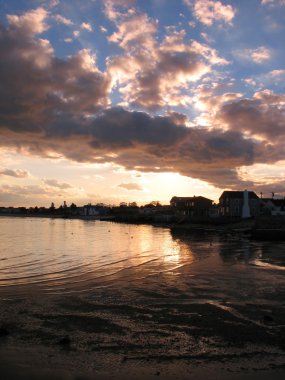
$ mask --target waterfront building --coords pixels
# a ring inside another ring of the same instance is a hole
[[[276,216],[285,216],[285,199],[263,198],[265,199],[262,199],[262,206],[263,214],[267,215]]]
[[[84,210],[84,215],[89,217],[94,216],[92,217],[97,216],[100,214],[98,210],[95,208],[97,207],[90,204],[83,206]]]
[[[171,206],[180,214],[185,216],[198,217],[208,217],[209,215],[209,211],[212,205],[213,201],[209,199],[202,196],[184,197],[180,197],[174,196],[170,201]]]
[[[224,217],[237,218],[248,218],[258,216],[260,213],[260,200],[256,193],[252,191],[224,191],[219,199],[219,212],[220,216]]]

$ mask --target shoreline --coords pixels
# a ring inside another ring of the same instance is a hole
[[[139,225],[148,225],[156,227],[176,229],[196,231],[215,232],[249,232],[254,224],[254,219],[246,220],[223,221],[203,222],[199,221],[177,222],[170,222],[156,221],[150,218],[130,217],[132,218],[117,216],[92,216],[70,215],[66,216],[62,214],[61,215],[43,214],[28,214],[24,215],[14,214],[1,214],[0,217],[25,218],[35,218],[58,219],[74,220],[97,221],[103,221],[117,223]]]
[[[57,215],[49,214],[26,214],[22,215],[18,214],[1,214],[0,217],[25,218],[36,218],[59,219],[73,220],[96,221],[103,221],[117,223],[137,225],[149,225],[154,227],[165,228],[187,232],[200,233],[226,234],[245,236],[254,240],[277,241],[285,241],[285,226],[280,224],[274,225],[275,224],[269,225],[268,222],[264,225],[257,220],[259,219],[233,220],[224,220],[216,219],[212,221],[200,221],[174,222],[170,222],[156,221],[152,219],[143,217],[109,216],[99,216],[67,215],[61,214]]]

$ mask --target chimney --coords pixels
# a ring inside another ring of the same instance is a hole
[[[243,195],[243,199],[242,214],[242,218],[250,218],[250,214],[249,201],[248,191],[246,190],[244,190]]]

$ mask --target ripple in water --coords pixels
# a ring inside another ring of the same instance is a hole
[[[224,240],[216,236],[196,236],[186,233],[182,234],[166,229],[143,225],[131,225],[94,221],[29,218],[2,218],[0,220],[0,291],[25,291],[28,287],[29,291],[42,289],[46,292],[60,292],[83,291],[96,287],[132,284],[151,278],[172,282],[174,278],[183,286],[183,282],[195,275],[193,271],[199,265],[199,271],[212,272],[221,266],[233,265],[238,266],[248,265],[277,269],[284,269],[280,256],[274,261],[274,254],[270,261],[266,262],[266,255],[268,251],[269,245],[256,244],[246,240],[240,241],[236,240],[230,241]],[[281,246],[275,252],[280,252]]]

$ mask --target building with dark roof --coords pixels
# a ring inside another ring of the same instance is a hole
[[[208,217],[209,215],[209,210],[212,205],[213,201],[209,199],[202,196],[184,197],[180,197],[174,196],[170,201],[170,205],[179,213],[182,215],[196,217]]]
[[[260,199],[255,192],[246,190],[244,191],[224,191],[219,199],[219,212],[220,216],[224,217],[237,218],[245,218],[258,216],[260,213]]]

